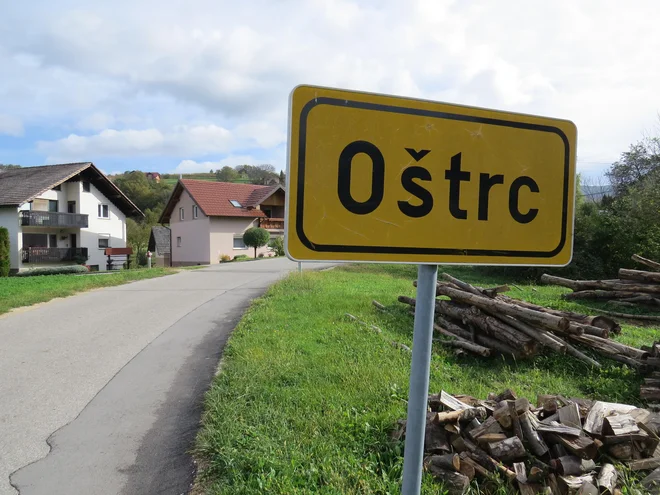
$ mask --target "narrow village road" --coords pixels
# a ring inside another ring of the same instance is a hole
[[[85,293],[0,317],[0,495],[46,495],[185,494],[192,480],[194,468],[189,452],[198,428],[204,394],[214,374],[226,340],[252,299],[261,295],[269,285],[297,268],[297,264],[283,258],[217,265],[168,276]],[[304,263],[304,269],[321,269],[331,265]]]

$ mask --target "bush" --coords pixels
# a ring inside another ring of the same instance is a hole
[[[219,258],[220,262],[227,262],[231,261],[231,256],[230,256],[226,254],[221,254]]]
[[[0,227],[0,277],[6,277],[9,275],[10,265],[10,249],[9,234],[8,229],[4,227]]]
[[[250,259],[250,257],[249,256],[244,254],[239,254],[241,255],[237,255],[234,257],[234,261],[238,261]]]
[[[85,266],[77,265],[72,265],[68,266],[61,266],[43,267],[35,268],[23,271],[17,273],[16,276],[20,277],[24,277],[46,275],[69,274],[74,274],[87,273],[89,269]]]
[[[258,258],[264,258],[264,256],[265,256],[263,252],[258,254]]]
[[[283,256],[285,255],[284,244],[284,238],[281,236],[272,239],[269,245],[273,250],[277,256]]]
[[[243,235],[243,240],[246,246],[254,248],[255,255],[254,256],[256,259],[257,255],[256,250],[260,247],[267,245],[270,238],[269,232],[265,229],[257,227],[253,227],[246,230]]]

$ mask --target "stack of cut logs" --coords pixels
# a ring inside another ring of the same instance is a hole
[[[660,371],[653,371],[644,380],[644,384],[641,385],[640,396],[647,401],[660,401]],[[650,356],[647,361],[652,360],[657,363],[660,363],[660,342],[656,342],[651,346],[642,346],[642,350],[648,352]]]
[[[473,286],[446,274],[442,274],[446,282],[437,283],[436,295],[449,297],[451,300],[437,299],[435,310],[435,331],[445,338],[435,339],[440,344],[456,348],[458,353],[467,352],[485,357],[495,354],[509,355],[519,359],[529,358],[537,354],[542,347],[570,355],[592,366],[601,367],[600,363],[583,353],[578,347],[587,348],[603,356],[628,364],[636,369],[650,372],[655,370],[660,371],[660,359],[651,357],[649,352],[611,340],[608,336],[621,332],[619,324],[608,316],[590,316],[567,311],[556,310],[500,295],[510,289],[506,286],[484,289]],[[414,306],[416,302],[414,298],[399,296],[398,301]]]
[[[521,494],[618,494],[621,481],[614,464],[623,463],[632,471],[654,471],[641,481],[647,493],[660,494],[660,414],[628,405],[580,399],[568,399],[558,395],[540,395],[534,408],[527,399],[517,397],[510,389],[498,395],[490,394],[486,401],[467,396],[453,396],[444,392],[429,396],[424,446],[426,471],[443,484],[449,494],[463,494],[475,476],[487,482],[496,473],[518,487]],[[393,434],[398,440],[405,436],[405,420],[399,420],[400,428]]]
[[[618,279],[604,280],[573,280],[544,274],[540,280],[546,283],[563,286],[575,291],[562,296],[567,300],[598,300],[625,307],[642,306],[660,308],[660,263],[642,257],[634,254],[632,259],[648,266],[657,271],[647,271],[635,270],[620,268]]]

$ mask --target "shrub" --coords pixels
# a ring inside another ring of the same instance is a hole
[[[226,254],[221,254],[219,258],[220,262],[227,262],[231,261],[231,256],[230,256]]]
[[[265,229],[257,227],[253,227],[246,230],[243,235],[243,240],[246,246],[254,248],[255,258],[257,257],[257,248],[267,245],[270,238],[269,232]]]
[[[16,276],[20,277],[24,277],[44,275],[71,274],[87,273],[89,269],[85,266],[77,265],[71,265],[69,266],[61,266],[43,267],[35,268],[23,271],[17,273]]]
[[[273,250],[277,256],[283,256],[285,255],[284,244],[284,238],[281,236],[272,239],[269,245]]]
[[[237,261],[250,259],[248,255],[242,254],[238,255],[237,254],[234,258],[234,261]]]
[[[263,252],[261,253],[259,253],[258,256],[260,258],[264,258],[264,256],[265,256]]]
[[[10,265],[10,249],[9,234],[8,229],[4,227],[0,227],[0,277],[6,277],[9,275]]]

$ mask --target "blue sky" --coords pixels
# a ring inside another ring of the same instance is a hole
[[[656,63],[660,40],[655,24],[660,15],[660,3],[650,0],[631,2],[558,0],[546,3],[511,0],[506,2],[421,0],[400,1],[300,0],[233,2],[223,0],[86,2],[69,0],[36,1],[25,3],[3,1],[0,28],[0,162],[27,165],[91,160],[109,174],[134,169],[176,172],[206,171],[227,165],[270,163],[279,169],[285,168],[288,94],[296,84],[306,83],[407,96],[570,119],[578,125],[578,170],[587,176],[598,176],[629,144],[656,130],[660,108],[660,64]]]

